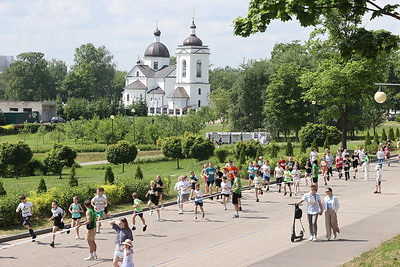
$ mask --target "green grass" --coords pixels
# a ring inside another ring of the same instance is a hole
[[[400,235],[399,235],[391,239],[382,243],[377,247],[367,252],[362,253],[361,255],[353,259],[353,260],[342,265],[342,267],[354,267],[358,266],[367,267],[377,267],[396,266],[400,266]]]

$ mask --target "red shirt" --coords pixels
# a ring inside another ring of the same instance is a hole
[[[343,158],[341,157],[337,157],[336,160],[336,166],[337,168],[341,168],[343,165]]]
[[[226,168],[228,172],[228,177],[232,179],[234,179],[235,175],[234,177],[234,172],[239,172],[239,169],[235,166],[230,166],[226,167]]]
[[[284,169],[285,169],[286,163],[286,161],[285,160],[281,160],[278,162],[280,166]]]

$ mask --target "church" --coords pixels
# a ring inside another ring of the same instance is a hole
[[[176,56],[176,65],[170,65],[170,54],[168,49],[164,44],[160,42],[161,31],[157,28],[154,32],[155,42],[149,45],[145,51],[143,60],[138,60],[137,64],[133,68],[126,76],[126,85],[123,92],[123,103],[125,108],[141,99],[147,101],[148,111],[148,115],[157,115],[164,114],[180,116],[185,115],[190,110],[197,110],[202,106],[208,105],[208,100],[207,96],[210,91],[209,74],[209,65],[210,49],[196,35],[196,26],[193,19],[190,28],[191,32],[190,36],[185,39],[182,44],[177,46],[175,54]]]

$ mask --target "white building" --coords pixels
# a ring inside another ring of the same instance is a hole
[[[196,28],[193,18],[191,27],[191,35],[183,41],[183,45],[179,45],[176,49],[176,65],[169,65],[170,59],[170,54],[168,48],[160,42],[161,31],[157,28],[154,32],[155,42],[149,45],[145,51],[144,56],[144,61],[138,60],[137,65],[126,75],[126,86],[123,92],[123,101],[125,108],[141,99],[146,100],[148,107],[149,115],[154,115],[164,113],[172,115],[184,115],[189,108],[195,110],[203,106],[208,104],[208,100],[207,95],[210,91],[209,74],[209,62],[210,50],[196,35]]]
[[[14,61],[13,56],[0,56],[0,73],[4,72],[4,70],[10,66]]]

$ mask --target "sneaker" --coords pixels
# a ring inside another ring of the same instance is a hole
[[[179,214],[183,214],[183,210],[179,210]]]
[[[161,220],[160,216],[157,216],[157,221],[161,221]]]
[[[70,234],[70,230],[67,230],[66,233],[69,234]]]
[[[337,234],[335,233],[334,232],[334,237],[332,238],[336,239],[337,238]]]
[[[330,176],[327,176],[327,180],[330,181]]]
[[[279,187],[278,193],[281,193],[281,189]]]
[[[197,220],[197,217],[195,217],[194,220]]]
[[[290,192],[290,197],[292,197],[292,192]]]
[[[374,194],[377,194],[378,192],[379,191],[375,191]]]
[[[356,176],[353,176],[354,179],[356,179]]]
[[[287,192],[284,192],[284,196],[288,195],[287,194]]]
[[[204,220],[205,214],[205,213],[202,213],[202,217]]]
[[[312,242],[316,242],[317,240],[316,236],[313,236]]]
[[[32,242],[35,242],[36,236],[35,234],[32,234]]]
[[[76,238],[76,240],[80,240],[80,237],[76,236],[75,240]]]
[[[149,215],[152,216],[153,212],[153,210],[150,210]]]
[[[242,207],[240,205],[239,210],[240,211],[242,211]]]
[[[263,195],[263,191],[261,190],[260,189],[260,194]]]
[[[91,254],[90,256],[84,259],[84,261],[94,260],[94,258]]]
[[[50,245],[53,249],[55,247],[54,242],[51,242]]]
[[[259,199],[256,199],[256,202],[259,202]]]
[[[95,255],[97,254],[93,255],[93,259],[98,259],[97,255]]]
[[[100,232],[100,230],[97,230],[96,233],[99,234]]]
[[[136,226],[134,224],[132,227],[132,231],[135,231],[136,230]]]
[[[327,186],[327,185],[326,181],[324,185]]]
[[[266,190],[267,191],[269,191],[269,185]]]
[[[309,241],[312,241],[313,240],[313,236],[310,236],[309,239]]]
[[[225,205],[224,210],[227,210],[227,207]]]
[[[145,232],[147,228],[147,225],[144,225],[143,228],[143,232]]]
[[[231,217],[234,218],[239,218],[239,215],[237,214],[235,214]]]

